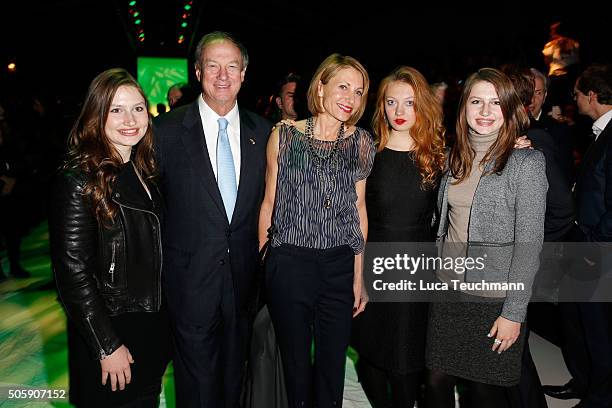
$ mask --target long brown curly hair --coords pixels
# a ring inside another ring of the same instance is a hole
[[[484,175],[502,172],[514,148],[515,140],[525,132],[529,125],[528,115],[510,79],[502,72],[493,68],[482,68],[468,77],[463,88],[459,103],[456,127],[457,139],[450,152],[449,163],[451,174],[456,180],[455,184],[461,183],[471,172],[475,153],[469,140],[469,128],[466,115],[466,105],[472,89],[475,84],[482,81],[491,83],[495,88],[499,99],[504,121],[496,140],[486,153],[480,163],[483,167],[487,162],[493,162],[493,167]]]
[[[105,71],[98,75],[91,83],[81,111],[70,133],[68,141],[69,153],[64,168],[81,170],[90,176],[85,186],[83,194],[85,199],[90,202],[98,222],[102,225],[108,225],[112,224],[118,209],[111,199],[112,189],[123,163],[120,154],[112,145],[104,130],[112,101],[118,89],[122,86],[135,87],[143,97],[148,111],[148,103],[143,91],[139,84],[126,70],[119,68],[114,68]],[[154,178],[155,167],[151,118],[149,115],[149,125],[143,139],[132,149],[132,161],[136,168],[145,179]]]
[[[421,189],[435,188],[439,177],[444,169],[445,161],[445,150],[443,116],[442,109],[426,80],[420,72],[411,67],[402,66],[397,68],[382,80],[378,89],[375,111],[373,117],[372,124],[377,140],[377,150],[382,151],[388,143],[392,128],[385,114],[385,95],[389,86],[394,82],[402,82],[411,86],[414,91],[415,99],[414,107],[416,119],[415,123],[410,130],[410,135],[414,142],[414,148],[411,153],[414,158],[421,177]]]

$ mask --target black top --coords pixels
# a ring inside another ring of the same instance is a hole
[[[366,201],[369,227],[368,242],[428,242],[433,240],[431,222],[436,202],[437,188],[422,189],[420,173],[410,153],[385,149],[376,154],[372,171],[366,184]],[[378,367],[399,374],[407,374],[421,370],[424,366],[425,340],[427,317],[427,303],[389,303],[371,302],[361,316],[356,319],[354,335],[354,345],[357,349],[361,358]]]
[[[366,201],[369,227],[368,242],[427,242],[432,240],[431,227],[430,225],[436,201],[436,189],[421,189],[421,177],[410,152],[394,151],[386,148],[376,155],[374,165],[366,186]]]

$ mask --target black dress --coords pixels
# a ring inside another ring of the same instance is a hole
[[[436,201],[437,189],[433,188],[425,190],[421,189],[421,177],[411,154],[407,152],[384,149],[376,155],[372,171],[367,181],[366,196],[369,229],[368,234],[368,242],[428,242],[433,240],[431,222]],[[426,303],[381,303],[371,302],[356,320],[354,330],[354,344],[359,354],[359,359],[364,359],[373,366],[402,375],[418,372],[424,368],[425,338],[426,334],[428,306]]]

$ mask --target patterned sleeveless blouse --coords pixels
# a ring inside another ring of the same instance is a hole
[[[356,254],[362,253],[364,246],[364,239],[360,229],[358,212],[356,205],[357,196],[355,186],[356,182],[367,178],[372,168],[375,152],[372,136],[366,130],[359,128],[339,141],[334,154],[334,141],[325,141],[312,139],[312,150],[305,135],[293,126],[282,125],[279,129],[279,137],[278,170],[273,223],[274,229],[272,240],[273,248],[284,243],[308,248],[325,249],[348,244]],[[312,151],[323,159],[317,160]]]

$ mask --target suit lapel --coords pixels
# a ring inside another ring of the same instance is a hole
[[[240,119],[240,144],[241,164],[239,184],[235,208],[232,220],[232,224],[236,223],[242,213],[241,210],[246,207],[248,207],[249,197],[252,197],[251,190],[257,186],[257,184],[254,179],[257,176],[253,170],[256,158],[257,146],[256,148],[257,139],[254,130],[255,125],[246,110],[239,111]]]
[[[195,169],[207,192],[218,209],[222,214],[226,216],[225,210],[210,160],[198,107],[198,101],[191,104],[185,115],[183,123],[185,130],[181,136],[181,139],[186,149],[187,154]]]
[[[593,141],[587,150],[585,154],[582,162],[580,168],[579,177],[577,177],[577,184],[581,183],[583,177],[587,174],[588,169],[592,167],[592,163],[600,156],[602,151],[601,146],[605,144],[607,139],[612,136],[612,120],[611,120],[597,138],[597,140]]]

